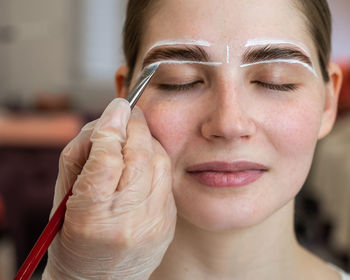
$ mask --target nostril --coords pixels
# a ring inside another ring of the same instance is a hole
[[[215,122],[209,122],[202,125],[201,134],[204,138],[211,140],[218,140],[223,139],[230,140],[235,139],[248,140],[254,135],[256,131],[255,124],[251,123],[241,124],[235,124],[233,123],[227,124]]]

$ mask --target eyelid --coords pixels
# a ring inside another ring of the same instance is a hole
[[[268,89],[278,91],[290,91],[288,92],[294,91],[298,89],[298,85],[294,83],[283,83],[279,84],[267,82],[265,82],[257,80],[254,80],[250,82],[253,84],[258,84],[256,85],[261,86]]]
[[[201,68],[184,67],[176,67],[171,66],[167,67],[161,67],[152,80],[153,85],[178,86],[182,86],[191,84],[202,83],[206,83],[208,79],[208,74],[206,70]]]
[[[201,80],[197,80],[192,82],[187,83],[175,84],[166,83],[158,84],[158,88],[162,90],[175,91],[182,91],[189,90],[193,88],[198,84],[200,84],[205,83]]]

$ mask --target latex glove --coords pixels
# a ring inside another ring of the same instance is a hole
[[[73,195],[68,199],[64,225],[49,248],[48,261],[42,279],[147,279],[160,263],[174,235],[176,219],[176,209],[172,192],[172,180],[170,159],[164,149],[151,135],[141,110],[136,107],[130,117],[130,107],[124,99],[115,99],[107,108],[99,120],[85,126],[77,137],[63,150],[60,160],[59,173],[56,185],[53,212],[73,183]]]

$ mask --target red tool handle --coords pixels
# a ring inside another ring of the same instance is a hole
[[[72,187],[63,199],[37,241],[23,264],[14,279],[17,280],[27,280],[31,277],[39,263],[42,258],[53,240],[55,236],[62,226],[64,220],[66,209],[66,203],[69,197],[72,193]]]

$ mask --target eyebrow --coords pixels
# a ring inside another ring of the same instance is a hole
[[[303,62],[313,68],[313,65],[310,58],[302,52],[294,48],[288,47],[277,47],[268,45],[261,47],[251,47],[247,48],[243,55],[242,60],[242,64],[248,64],[257,63],[263,61],[286,60],[297,60]]]
[[[245,47],[259,46],[274,45],[280,45],[285,44],[294,46],[300,49],[306,54],[309,56],[311,56],[309,51],[308,51],[306,46],[301,43],[292,41],[291,40],[277,39],[252,39],[247,41]]]
[[[170,47],[156,48],[149,52],[143,61],[142,68],[144,68],[148,65],[156,62],[164,60],[169,61],[169,60],[174,61],[198,62],[209,62],[209,56],[207,52],[200,46],[196,45],[192,46]]]
[[[211,43],[205,40],[186,39],[181,39],[183,40],[167,40],[159,41],[155,43],[149,48],[147,52],[148,52],[154,48],[161,46],[181,45],[195,45],[208,47],[211,46]]]

